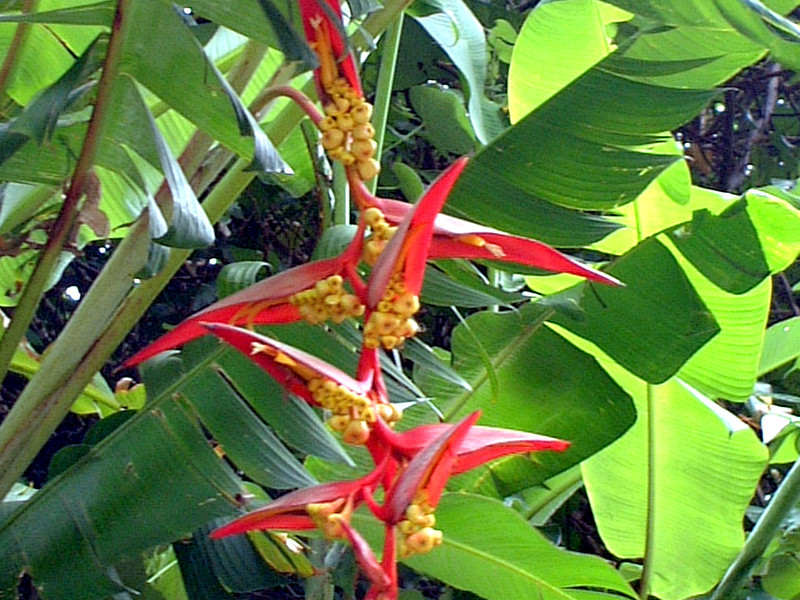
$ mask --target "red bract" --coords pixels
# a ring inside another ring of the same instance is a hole
[[[333,429],[342,432],[343,441],[352,444],[365,444],[376,421],[391,424],[400,419],[400,412],[387,401],[373,383],[377,372],[366,372],[363,379],[356,380],[321,359],[293,347],[248,330],[221,324],[204,324],[209,331],[247,356],[266,371],[285,389],[312,404],[330,411],[333,416],[327,421]]]
[[[139,364],[160,353],[180,346],[208,333],[201,323],[214,322],[251,327],[255,325],[284,324],[304,320],[318,323],[329,319],[339,321],[351,316],[360,316],[364,311],[362,298],[365,293],[365,287],[356,270],[361,254],[363,227],[360,227],[348,248],[339,256],[298,266],[261,281],[198,312],[150,345],[127,360],[122,366],[129,367]],[[352,295],[343,286],[345,281],[353,287]]]
[[[498,230],[440,213],[435,216],[432,238],[426,248],[426,259],[453,259],[486,260],[517,264],[553,272],[572,274],[605,284],[616,285],[621,283],[613,277],[585,266],[568,256],[541,242],[504,233]],[[378,211],[388,226],[399,226],[416,205],[389,199],[379,198],[371,194],[361,182],[351,177],[350,183],[354,191],[354,197],[363,211]],[[419,277],[421,282],[423,270],[419,270]],[[455,182],[446,190],[448,194]]]
[[[441,543],[443,534],[435,529],[435,509],[451,475],[487,462],[499,456],[546,448],[558,451],[566,449],[568,443],[521,432],[473,426],[480,415],[477,411],[455,425],[425,426],[384,438],[380,443],[388,445],[376,467],[369,475],[357,480],[328,483],[291,493],[214,531],[211,536],[217,538],[253,530],[305,531],[316,525],[330,538],[349,539],[360,568],[372,585],[366,598],[392,600],[397,597],[397,579],[396,564],[397,546],[402,557],[428,552]],[[385,540],[382,560],[378,562],[369,546],[349,521],[353,512],[362,503],[367,505],[376,517],[385,525]],[[384,486],[384,503],[379,505],[372,497],[379,484]]]
[[[359,95],[363,95],[355,63],[345,38],[341,10],[337,0],[298,0],[306,39],[317,54],[321,65],[315,70],[315,78],[321,101],[325,92],[325,85],[330,86],[337,77],[344,77],[348,83]]]

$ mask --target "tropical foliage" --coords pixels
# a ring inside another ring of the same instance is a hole
[[[454,0],[347,2],[342,20],[337,3],[320,0],[199,0],[184,8],[162,0],[8,0],[0,3],[0,302],[11,315],[0,342],[0,369],[29,379],[0,430],[0,597],[14,597],[32,586],[41,598],[231,598],[251,591],[291,586],[311,598],[660,598],[800,597],[796,520],[800,493],[795,362],[800,354],[797,317],[769,324],[774,279],[791,285],[800,243],[800,201],[796,192],[798,95],[792,73],[800,64],[800,33],[792,0],[544,0],[529,7]],[[288,259],[228,261],[218,280],[218,298],[153,344],[121,358],[141,364],[142,386],[112,373],[115,351],[194,251],[208,246],[242,208],[246,189],[255,180],[322,215],[313,261],[288,269]],[[52,345],[38,354],[25,339],[44,294],[84,252],[101,247],[111,255]],[[24,472],[69,410],[101,416],[81,444],[60,451],[41,490],[24,484]],[[724,141],[697,142],[722,119],[749,139],[723,178],[707,167]],[[561,517],[585,496],[599,537],[594,549],[576,545]],[[735,80],[744,71],[765,73],[766,103],[735,112]],[[435,335],[433,316],[447,314],[453,334]],[[279,273],[256,282],[266,265]]]

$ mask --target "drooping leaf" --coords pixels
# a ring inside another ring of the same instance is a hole
[[[180,165],[167,145],[149,110],[141,99],[141,109],[146,114],[152,138],[164,177],[171,194],[172,202],[170,209],[170,227],[166,234],[156,240],[164,245],[182,248],[201,248],[212,244],[214,240],[214,230],[205,212],[199,202]],[[118,78],[118,86],[126,82],[130,86],[136,86],[128,77],[122,76]]]
[[[107,44],[107,38],[103,37],[96,40],[53,85],[47,88],[43,94],[25,108],[19,116],[0,129],[0,165],[29,140],[34,140],[39,146],[54,135],[59,116],[84,95],[89,88],[90,78],[101,66]]]
[[[427,132],[429,141],[441,152],[448,152],[459,155],[469,153],[475,149],[475,142],[474,135],[461,99],[454,92],[431,85],[413,87],[408,94],[413,107],[422,120]]]
[[[432,0],[430,4],[437,7],[441,12],[415,17],[417,21],[451,58],[468,83],[469,87],[468,112],[478,140],[486,145],[502,131],[504,126],[500,113],[500,107],[488,99],[484,94],[488,58],[484,30],[481,24],[462,0]]]

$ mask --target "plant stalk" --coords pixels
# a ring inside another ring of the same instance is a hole
[[[18,58],[27,38],[31,25],[28,23],[20,22],[16,29],[0,69],[0,98],[6,95],[7,89],[11,82],[18,63]],[[21,9],[22,14],[29,14],[36,11],[38,0],[25,0]]]
[[[752,570],[764,554],[768,546],[780,529],[782,523],[786,517],[800,502],[800,460],[797,460],[789,471],[767,506],[762,513],[755,526],[748,537],[740,553],[728,569],[721,581],[713,593],[710,600],[723,600],[734,597],[737,592],[743,587]]]
[[[653,550],[655,542],[655,500],[657,493],[657,483],[654,468],[657,450],[655,438],[656,427],[655,404],[656,400],[652,385],[647,385],[647,418],[648,434],[647,438],[648,468],[646,527],[646,531],[644,555],[644,562],[639,592],[640,599],[645,600],[649,599],[653,570]]]
[[[377,146],[374,158],[380,162],[382,153],[389,110],[391,103],[391,97],[404,18],[402,10],[391,23],[384,34],[382,43],[383,47],[376,90],[372,122],[375,130],[374,140]],[[377,187],[377,177],[366,184],[370,192],[374,194]]]
[[[15,309],[11,323],[0,341],[0,382],[4,379],[15,351],[28,329],[48,284],[51,274],[64,246],[71,236],[78,216],[80,203],[102,138],[111,95],[111,89],[118,70],[122,42],[124,38],[125,15],[130,0],[120,0],[117,5],[104,67],[98,85],[97,97],[82,148],[59,214],[49,234],[47,243]]]

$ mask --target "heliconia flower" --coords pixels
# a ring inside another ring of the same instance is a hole
[[[427,259],[450,259],[487,260],[516,264],[558,273],[568,273],[601,283],[613,285],[621,285],[617,279],[600,271],[585,266],[576,260],[541,242],[513,235],[451,216],[439,213],[435,219],[432,238],[427,248]],[[380,221],[386,229],[397,227],[416,206],[405,202],[377,197],[371,194],[361,182],[351,178],[350,182],[354,198],[367,216],[367,225]],[[370,245],[369,239],[364,247],[365,255],[369,253]]]
[[[321,359],[288,345],[248,330],[227,325],[209,323],[204,325],[209,331],[247,356],[272,376],[283,388],[310,403],[330,411],[333,416],[327,421],[331,428],[342,433],[342,439],[347,443],[359,445],[366,443],[377,420],[390,425],[400,419],[400,411],[373,390],[373,373],[366,373],[364,379],[357,380]]]
[[[164,351],[176,348],[209,332],[201,323],[214,322],[250,327],[254,325],[283,324],[304,320],[314,324],[329,320],[340,322],[349,317],[361,316],[364,312],[363,298],[365,294],[364,284],[356,272],[361,253],[363,225],[357,232],[350,246],[339,256],[300,265],[263,280],[215,303],[193,315],[154,342],[125,361],[122,366],[130,367],[141,363]],[[353,293],[348,292],[344,285],[345,280],[353,287]]]
[[[386,348],[393,348],[415,334],[418,328],[413,316],[419,310],[419,296],[424,276],[424,270],[437,217],[459,175],[467,164],[467,158],[461,158],[448,168],[430,187],[417,204],[413,206],[399,223],[388,242],[380,247],[368,282],[367,293],[367,316],[364,328],[364,343],[367,348],[375,348],[381,345]],[[373,251],[374,239],[369,239],[364,243],[365,254]],[[365,221],[371,225],[370,217],[366,216]]]
[[[443,533],[434,528],[436,521],[434,513],[450,476],[502,456],[546,449],[560,451],[566,449],[568,443],[521,432],[474,426],[481,413],[475,412],[455,425],[435,425],[416,428],[404,433],[387,436],[381,442],[390,446],[389,451],[383,453],[374,470],[364,477],[353,481],[332,482],[293,492],[214,531],[211,537],[218,538],[254,530],[304,531],[316,526],[330,539],[347,539],[353,548],[357,563],[371,585],[366,597],[375,600],[395,600],[398,594],[396,562],[397,552],[403,558],[431,551],[443,541]],[[385,534],[382,560],[378,562],[372,550],[350,521],[353,510],[364,503],[384,525]],[[378,484],[384,487],[384,503],[378,505],[373,496]],[[399,443],[398,448],[391,448],[391,443]]]
[[[371,122],[373,106],[365,100],[354,59],[348,48],[338,0],[300,0],[299,4],[306,38],[317,55],[320,65],[314,72],[316,86],[325,116],[317,124],[322,133],[321,144],[331,159],[338,160],[358,179],[364,181],[372,179],[380,170],[380,165],[373,157],[377,149],[377,143],[373,140],[375,132]]]
[[[330,482],[298,490],[284,495],[262,507],[236,519],[229,523],[214,530],[211,534],[212,538],[217,539],[250,531],[264,530],[287,531],[301,531],[319,528],[332,537],[343,537],[335,525],[336,518],[329,518],[335,514],[348,516],[362,502],[364,491],[373,489],[379,478],[380,469],[376,469],[366,476],[355,480]]]

